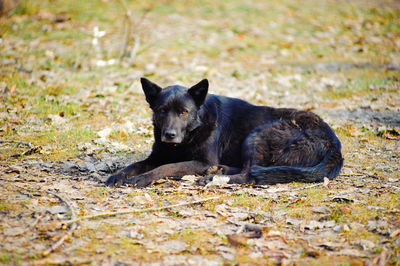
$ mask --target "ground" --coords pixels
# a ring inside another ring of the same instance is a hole
[[[56,0],[26,1],[7,16],[0,19],[0,264],[126,264],[145,263],[157,265],[191,264],[196,265],[249,264],[346,265],[380,265],[400,263],[400,150],[399,146],[400,110],[400,7],[398,1],[285,0],[281,1],[240,0],[136,1],[62,1]],[[142,75],[163,86],[175,84],[190,86],[205,78],[210,79],[210,92],[245,99],[255,104],[306,109],[317,113],[330,124],[342,142],[345,164],[340,176],[331,181],[318,184],[295,183],[271,186],[226,185],[223,177],[216,177],[211,185],[201,187],[193,184],[194,176],[187,176],[181,181],[165,179],[142,190],[130,187],[108,188],[102,182],[112,173],[132,162],[146,157],[151,148],[152,138],[151,113],[142,94],[139,79]],[[92,218],[86,216],[106,213]]]

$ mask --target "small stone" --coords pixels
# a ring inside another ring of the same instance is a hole
[[[67,213],[69,210],[69,208],[65,206],[53,206],[47,210],[52,214],[54,214]]]
[[[336,225],[333,229],[334,232],[339,233],[342,231],[343,227],[342,225]]]

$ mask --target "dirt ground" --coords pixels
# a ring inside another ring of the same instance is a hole
[[[43,264],[146,265],[399,265],[400,261],[400,20],[398,1],[293,1],[153,1],[53,1],[21,1],[21,6],[0,20],[0,264],[9,265]],[[151,114],[141,90],[139,79],[142,75],[162,86],[176,84],[191,86],[206,77],[210,82],[210,92],[240,98],[255,104],[312,110],[326,120],[341,140],[345,164],[340,176],[333,180],[315,184],[294,183],[269,186],[229,185],[218,175],[205,187],[195,185],[196,176],[185,176],[181,181],[165,178],[147,188],[105,187],[103,183],[108,176],[131,162],[145,158],[151,150],[152,136]]]

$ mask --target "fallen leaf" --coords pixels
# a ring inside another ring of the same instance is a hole
[[[340,206],[339,209],[340,213],[343,214],[351,214],[352,210],[353,209],[349,206]]]
[[[325,177],[324,176],[323,186],[325,187],[329,187],[327,186],[331,183],[330,182],[329,178]]]
[[[319,207],[314,207],[313,210],[314,213],[323,214],[329,214],[331,213],[330,209],[326,206],[317,206]]]
[[[189,185],[193,185],[196,181],[199,178],[193,175],[186,175],[182,177],[181,180],[183,182],[187,183]]]
[[[400,233],[400,229],[398,229],[394,231],[390,234],[390,238],[393,239],[397,237]]]
[[[16,92],[16,86],[14,83],[9,89],[9,94],[12,95]]]
[[[306,255],[307,256],[315,258],[319,257],[321,254],[321,252],[315,249],[306,248],[305,247],[304,252]]]
[[[246,235],[242,234],[231,234],[227,235],[228,242],[233,246],[245,246],[247,244],[248,238]]]
[[[48,210],[51,214],[55,214],[66,213],[70,211],[68,207],[66,206],[53,206],[48,209]]]
[[[214,179],[206,185],[205,188],[213,186],[223,186],[227,185],[230,179],[229,176],[222,176],[216,175],[212,178]]]

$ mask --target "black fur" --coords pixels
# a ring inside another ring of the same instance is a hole
[[[218,166],[219,173],[229,175],[231,183],[277,184],[295,181],[306,182],[321,182],[325,176],[331,179],[338,175],[343,165],[340,142],[329,126],[318,116],[312,112],[252,105],[242,100],[233,98],[208,94],[208,81],[205,79],[190,88],[175,85],[163,89],[143,77],[141,82],[148,103],[153,112],[154,135],[155,139],[152,152],[147,159],[130,165],[106,181],[106,185],[132,184],[136,186],[148,186],[152,181],[166,177],[181,177],[188,174],[208,175],[199,179],[198,184],[206,184],[212,177],[209,173],[214,166]]]

